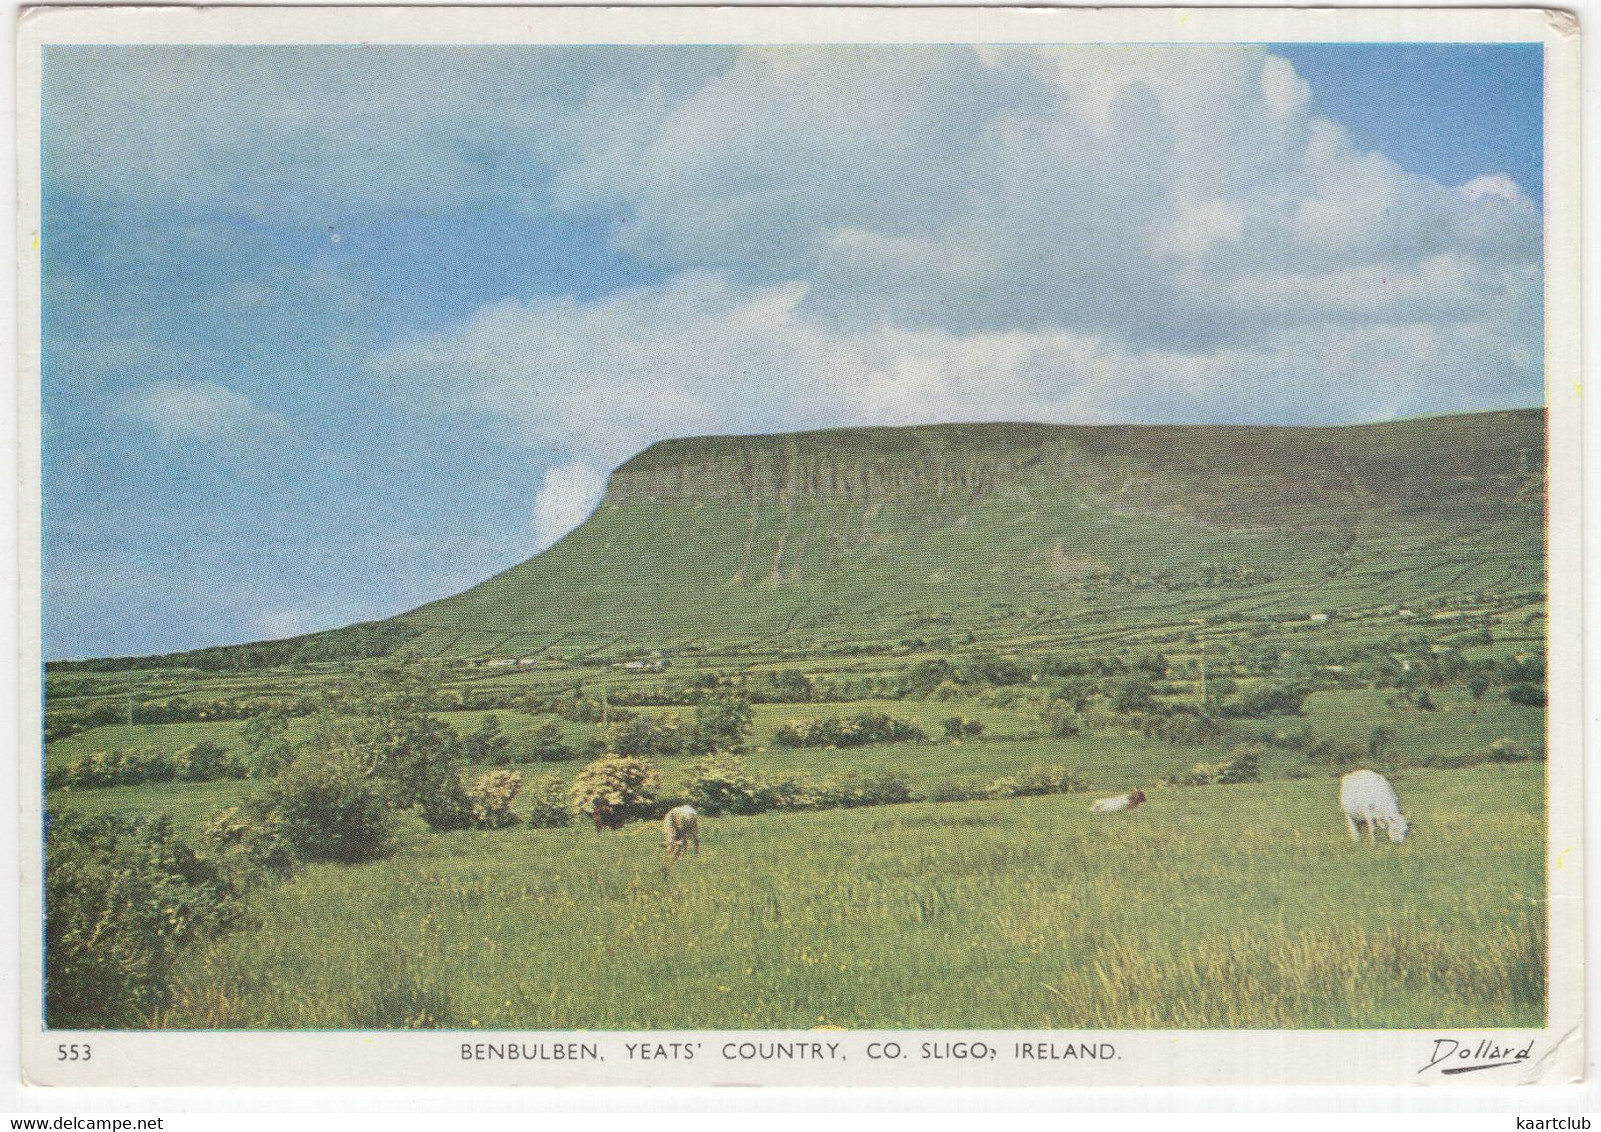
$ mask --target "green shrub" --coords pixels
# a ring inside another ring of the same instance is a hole
[[[1085,780],[1058,766],[1041,768],[1032,768],[1016,776],[1027,795],[1081,793],[1089,790],[1089,784]]]
[[[651,816],[660,786],[660,774],[652,764],[640,758],[609,756],[595,760],[582,769],[575,778],[571,787],[573,809],[583,815],[591,815],[598,804],[605,804],[626,818],[635,820]]]
[[[612,727],[607,734],[607,747],[610,752],[620,757],[639,758],[671,757],[684,753],[693,735],[693,728],[685,728],[674,715],[637,716]]]
[[[387,852],[395,823],[381,788],[352,756],[337,752],[322,753],[304,752],[246,804],[246,813],[256,821],[273,824],[298,858],[309,861],[357,862],[377,858]]]
[[[218,744],[206,740],[177,750],[174,755],[178,779],[187,782],[204,782],[228,779],[241,779],[247,777],[248,767],[246,762]]]
[[[1488,748],[1488,761],[1499,763],[1513,763],[1527,761],[1540,761],[1545,759],[1544,747],[1529,747],[1516,744],[1505,738],[1499,738],[1491,743]]]
[[[553,775],[547,775],[535,781],[524,793],[529,802],[525,819],[528,825],[535,828],[558,828],[571,824],[574,816],[568,787]]]
[[[1156,705],[1154,685],[1147,676],[1132,676],[1121,681],[1114,687],[1111,697],[1111,703],[1113,710],[1119,713],[1130,713],[1150,710]]]
[[[1358,765],[1372,757],[1370,748],[1349,740],[1329,739],[1316,739],[1304,748],[1302,753],[1311,762],[1337,769],[1353,767]]]
[[[475,824],[474,811],[470,798],[458,779],[453,783],[442,783],[418,802],[418,814],[430,828],[438,833],[473,828]]]
[[[1175,786],[1193,786],[1224,785],[1260,781],[1259,752],[1255,747],[1237,752],[1232,760],[1215,763],[1198,763],[1189,770],[1168,775],[1163,780],[1164,784]]]
[[[1433,755],[1421,761],[1419,765],[1444,769],[1459,769],[1482,764],[1486,759],[1483,749]]]
[[[487,765],[502,765],[511,759],[511,740],[501,732],[497,717],[493,714],[487,714],[479,727],[461,740],[463,758],[468,764]]]
[[[817,785],[812,792],[814,808],[853,808],[906,803],[915,800],[907,779],[903,774],[885,771],[866,775],[850,775],[825,781]]]
[[[555,762],[566,761],[576,757],[576,753],[565,743],[561,724],[555,720],[547,720],[535,726],[529,733],[526,746],[514,756],[513,761],[522,763],[537,762]]]
[[[182,949],[193,941],[219,935],[233,925],[238,915],[237,893],[216,864],[201,857],[174,835],[169,818],[68,817],[50,825],[45,846],[45,991],[47,1023],[52,1028],[127,1028],[153,1025],[169,998],[171,973]]]
[[[171,782],[180,775],[180,765],[177,759],[161,751],[116,749],[91,752],[66,766],[47,773],[46,784],[51,787],[96,788]]]
[[[1473,750],[1434,755],[1422,761],[1420,765],[1445,769],[1457,769],[1489,763],[1503,764],[1542,760],[1546,757],[1543,747],[1530,747],[1517,744],[1502,736],[1486,747]]]
[[[1081,732],[1081,720],[1079,714],[1068,704],[1059,700],[1052,700],[1042,713],[1041,719],[1045,722],[1048,734],[1055,739],[1069,738]]]
[[[1546,690],[1543,684],[1529,683],[1521,683],[1510,686],[1507,690],[1507,700],[1514,705],[1542,707],[1546,706]]]
[[[1247,748],[1236,753],[1234,758],[1223,764],[1221,772],[1215,779],[1216,783],[1222,785],[1256,782],[1260,780],[1260,750],[1253,748]]]
[[[816,787],[806,776],[799,774],[789,774],[764,779],[761,788],[765,796],[771,799],[771,808],[783,810],[816,809]]]
[[[1088,789],[1088,783],[1061,767],[1033,768],[1015,775],[1004,776],[993,781],[984,788],[984,796],[991,798],[1005,798],[1083,792]]]
[[[1310,690],[1302,686],[1277,683],[1269,683],[1246,691],[1235,701],[1219,707],[1219,714],[1224,716],[1253,718],[1271,715],[1300,715]]]
[[[701,812],[714,816],[725,814],[754,814],[778,808],[781,794],[759,776],[751,772],[745,760],[730,756],[705,759],[692,768],[687,792],[689,803]]]
[[[951,802],[977,800],[991,797],[987,784],[969,780],[938,783],[932,788],[927,799],[932,802]]]
[[[926,740],[926,734],[915,723],[882,713],[863,713],[856,716],[793,720],[785,723],[774,734],[773,743],[779,747],[794,748],[830,747],[849,748],[873,744],[918,741]]]
[[[289,716],[283,710],[273,709],[261,713],[247,720],[240,731],[246,746],[245,760],[249,769],[249,777],[268,778],[279,773],[293,761],[294,753],[286,737],[289,724]]]
[[[741,696],[729,695],[713,695],[701,700],[695,707],[695,734],[693,745],[703,751],[739,751],[750,730],[753,714],[750,701]]]
[[[503,829],[516,824],[519,819],[510,806],[522,789],[523,779],[519,772],[511,770],[493,770],[481,775],[465,793],[471,809],[473,826],[478,829]]]
[[[473,824],[472,810],[461,782],[462,749],[454,729],[408,703],[377,701],[359,707],[368,714],[325,713],[314,719],[311,736],[300,746],[296,764],[310,756],[331,764],[347,762],[361,774],[379,781],[387,788],[387,802],[397,809],[416,808],[429,826],[437,831],[469,828]]]
[[[247,880],[255,880],[258,872],[272,879],[282,879],[291,873],[295,864],[295,853],[283,833],[281,822],[274,813],[256,817],[248,816],[240,806],[232,806],[215,815],[203,829],[202,836],[212,853],[220,860],[233,866],[235,874]]]

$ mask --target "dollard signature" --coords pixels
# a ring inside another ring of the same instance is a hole
[[[1439,1072],[1444,1075],[1457,1075],[1519,1064],[1531,1057],[1534,1041],[1530,1040],[1526,1046],[1518,1047],[1492,1039],[1481,1039],[1470,1046],[1456,1039],[1440,1038],[1434,1040],[1434,1047],[1430,1059],[1417,1073],[1422,1073],[1437,1066],[1445,1065]]]

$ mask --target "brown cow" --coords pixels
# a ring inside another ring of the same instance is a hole
[[[596,833],[599,834],[608,829],[615,830],[620,830],[625,823],[625,815],[609,805],[602,803],[597,803],[592,812],[592,818]]]

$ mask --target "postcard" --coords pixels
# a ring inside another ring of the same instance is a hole
[[[43,8],[20,18],[22,556],[22,1050],[25,1079],[41,1085],[1489,1085],[1572,1083],[1583,1064],[1577,24],[1534,10]]]

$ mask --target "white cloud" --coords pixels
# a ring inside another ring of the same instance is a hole
[[[631,254],[671,270],[702,269],[754,283],[808,282],[805,305],[843,328],[889,321],[962,333],[1051,326],[1151,345],[1185,346],[1197,331],[1248,346],[1268,326],[1326,321],[1320,297],[1362,271],[1415,277],[1429,260],[1452,255],[1479,265],[1527,267],[1538,261],[1540,229],[1534,210],[1499,209],[1506,186],[1488,183],[1460,192],[1404,171],[1382,154],[1361,151],[1339,125],[1311,114],[1310,89],[1287,61],[1258,48],[1101,47],[1097,48],[755,50],[677,101],[653,101],[645,113],[619,102],[606,145],[570,156],[556,171],[554,201],[569,213],[623,216],[617,240]],[[1484,270],[1473,305],[1529,307],[1535,273]],[[1391,309],[1366,299],[1341,316],[1367,324],[1411,318],[1410,298]],[[1245,274],[1262,284],[1245,310],[1226,301]],[[1257,321],[1275,275],[1287,283],[1268,323]]]
[[[1476,177],[1459,187],[1459,192],[1470,201],[1478,201],[1486,197],[1498,198],[1513,204],[1532,208],[1532,203],[1513,179],[1503,173],[1497,172]]]
[[[532,446],[571,462],[548,473],[536,510],[541,542],[589,512],[600,486],[598,472],[658,439],[707,433],[762,432],[828,426],[983,420],[1320,423],[1502,404],[1506,387],[1538,385],[1539,368],[1518,337],[1485,322],[1436,326],[1425,319],[1371,325],[1336,321],[1269,328],[1248,345],[1215,344],[1191,349],[1132,345],[1114,336],[1053,329],[966,332],[888,325],[841,329],[807,307],[799,284],[741,287],[721,277],[691,274],[591,304],[544,301],[496,306],[463,326],[385,356],[381,368],[413,396],[440,390],[438,407],[514,422]],[[1376,281],[1352,276],[1347,286],[1372,304]],[[1358,308],[1361,302],[1343,292],[1308,298]],[[1224,298],[1243,307],[1261,296]]]
[[[1270,56],[1264,61],[1261,77],[1262,92],[1267,106],[1273,117],[1281,120],[1296,117],[1305,110],[1311,99],[1311,88],[1296,72],[1290,62],[1275,56]]]
[[[263,442],[287,437],[290,432],[287,422],[278,414],[258,408],[247,396],[214,382],[186,382],[166,380],[142,386],[130,392],[121,403],[122,412],[156,431],[164,443],[236,441]]]
[[[540,211],[551,164],[594,137],[580,111],[587,93],[608,84],[636,103],[654,89],[660,98],[700,82],[726,62],[726,49],[391,46],[71,46],[50,47],[45,74],[51,144],[46,148],[44,173],[56,188],[170,215],[205,214],[316,226],[386,215],[425,215],[479,207]]]
[[[1310,89],[1290,63],[1259,47],[1104,47],[1021,48],[501,49],[351,49],[332,67],[327,51],[140,49],[124,56],[87,48],[52,80],[59,98],[101,114],[66,114],[52,175],[94,192],[275,216],[352,208],[408,214],[496,207],[610,223],[617,249],[660,273],[660,282],[593,298],[491,303],[451,330],[388,352],[374,363],[413,397],[506,424],[554,460],[604,468],[662,435],[959,418],[1349,420],[1405,407],[1447,409],[1533,401],[1540,391],[1540,214],[1509,179],[1495,173],[1452,187],[1407,172],[1313,112]],[[219,385],[159,383],[140,392],[135,412],[169,438],[268,428],[274,419]],[[207,115],[179,105],[195,88],[215,91]]]
[[[546,548],[589,517],[602,498],[605,485],[605,474],[587,463],[573,462],[549,469],[544,474],[541,488],[536,498],[533,516],[536,552]]]
[[[604,146],[567,153],[556,174],[554,202],[569,213],[620,214],[620,244],[672,273],[661,282],[597,299],[494,304],[455,328],[385,355],[378,367],[409,389],[452,390],[439,404],[513,423],[533,447],[600,468],[665,436],[970,419],[1329,422],[1527,403],[1541,390],[1539,214],[1497,181],[1459,190],[1404,171],[1383,154],[1360,150],[1341,126],[1312,114],[1309,88],[1288,62],[1258,48],[1110,48],[751,51],[694,89],[640,103],[607,86],[594,94],[586,112],[617,123]]]

